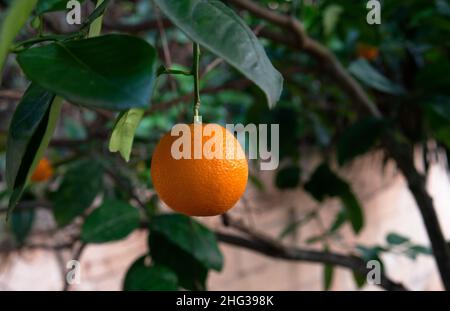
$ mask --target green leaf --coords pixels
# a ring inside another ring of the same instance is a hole
[[[366,281],[366,277],[365,277],[359,273],[360,272],[353,271],[352,276],[353,274],[353,280],[354,280],[356,285],[359,289],[361,288],[365,285]]]
[[[357,233],[361,230],[364,224],[364,218],[361,206],[351,190],[349,184],[343,180],[333,172],[331,170],[324,162],[316,169],[304,187],[315,199],[321,202],[328,197],[339,197],[343,203],[347,217],[350,221],[354,232]]]
[[[312,236],[305,240],[305,243],[308,244],[313,244],[323,240],[328,237],[328,234],[326,233],[322,234]]]
[[[316,200],[320,202],[329,197],[339,196],[343,193],[347,192],[349,187],[347,183],[345,182],[333,172],[331,170],[325,162],[317,167],[304,187]]]
[[[249,174],[249,181],[260,191],[264,191],[265,189],[265,187],[263,183],[259,177],[254,174]]]
[[[35,209],[28,209],[26,210],[17,210],[12,213],[11,218],[11,229],[18,243],[21,245],[23,244],[28,235],[31,230],[35,216]]]
[[[133,142],[136,130],[144,114],[145,110],[141,109],[131,109],[120,113],[117,119],[113,129],[109,143],[109,152],[119,152],[124,159],[128,162],[130,158]]]
[[[334,221],[329,230],[330,233],[334,233],[335,232],[344,224],[347,219],[347,214],[345,210],[341,210],[336,216],[335,220]]]
[[[96,3],[96,7],[94,10],[86,19],[83,26],[86,27],[90,26],[89,27],[88,37],[93,38],[91,37],[100,36],[103,20],[103,15],[108,5],[110,0],[97,0]]]
[[[334,271],[334,267],[333,265],[325,264],[324,267],[324,274],[323,278],[324,282],[324,290],[328,291],[331,287],[333,278]]]
[[[414,245],[409,247],[409,252],[413,253],[417,255],[419,254],[426,255],[431,255],[433,254],[432,250],[428,247],[427,247],[420,245]]]
[[[203,265],[208,269],[213,269],[217,271],[221,270],[223,266],[223,257],[218,247],[215,235],[208,228],[189,217],[179,214],[167,214],[156,216],[151,223],[151,230],[160,234],[177,246],[186,252],[190,254]]]
[[[344,9],[340,6],[335,4],[333,4],[328,6],[324,9],[323,16],[323,26],[325,35],[331,35],[334,30],[338,22],[340,16]]]
[[[438,95],[434,95],[424,101],[425,115],[426,121],[432,135],[436,140],[444,144],[448,147],[450,147],[450,97],[446,96]]]
[[[37,0],[14,0],[10,6],[3,21],[0,25],[0,85],[2,78],[2,71],[6,58],[9,53],[10,48],[16,36],[20,30],[25,24],[28,18],[36,5]]]
[[[358,121],[346,129],[339,140],[337,147],[337,155],[339,164],[342,165],[351,160],[357,156],[365,153],[372,147],[379,136],[384,125],[384,121],[378,118],[367,117]]]
[[[392,245],[400,245],[408,242],[411,240],[407,237],[405,237],[396,233],[389,233],[386,237],[387,244],[388,243]]]
[[[88,208],[102,189],[103,170],[101,165],[96,161],[91,159],[89,160],[85,159],[77,162],[67,171],[59,188],[53,195],[53,200],[54,206],[53,211],[55,219],[60,227],[68,224],[76,217],[82,214],[86,208]]]
[[[190,290],[206,290],[206,281],[208,273],[208,269],[201,263],[193,257],[191,253],[185,251],[177,245],[172,242],[169,238],[155,231],[151,231],[149,237],[149,247],[152,258],[156,264],[160,264],[166,266],[176,273],[179,281],[179,285],[184,288]]]
[[[349,191],[340,195],[340,198],[344,205],[346,215],[350,222],[355,233],[359,233],[364,225],[364,218],[362,208],[353,193],[349,189]]]
[[[39,16],[40,15],[47,12],[57,11],[66,10],[67,6],[67,2],[70,0],[39,0],[36,8],[36,12]],[[81,3],[85,1],[83,0],[77,0]]]
[[[12,192],[9,204],[9,212],[11,212],[19,200],[24,189],[30,177],[48,145],[56,125],[61,107],[61,101],[52,94],[46,91],[35,84],[31,84],[25,93],[14,114],[11,122],[7,140],[6,163],[6,178],[8,187]]]
[[[269,107],[273,107],[279,99],[282,91],[283,79],[280,73],[274,68],[257,38],[252,31],[236,13],[219,1],[191,0],[155,0],[155,2],[166,16],[192,39],[233,66],[262,89],[266,95]]]
[[[127,35],[112,34],[103,36],[81,40],[54,43],[39,47],[29,49],[19,53],[17,60],[28,78],[50,91],[56,93],[72,103],[92,107],[114,110],[124,110],[135,107],[144,108],[148,106],[152,95],[155,78],[155,71],[156,53],[154,48],[142,39]]]
[[[177,281],[178,282],[176,274],[168,268],[161,265],[148,266],[145,264],[146,256],[143,256],[134,262],[127,272],[125,278],[123,286],[123,290],[128,291],[174,291],[178,289]]]
[[[138,210],[126,202],[111,200],[106,200],[87,217],[83,225],[81,235],[82,241],[89,243],[103,243],[122,239],[129,235],[133,231],[139,227],[140,217]]]
[[[6,179],[9,190],[14,189],[16,184],[24,183],[27,175],[29,171],[21,172],[21,166],[26,165],[24,161],[28,162],[28,168],[31,164],[32,159],[28,159],[26,152],[34,144],[33,149],[37,149],[36,141],[40,141],[43,135],[42,128],[46,126],[49,108],[54,97],[54,95],[32,83],[28,88],[23,96],[21,101],[17,107],[11,121],[8,133],[6,160]]]
[[[368,86],[382,92],[396,95],[404,93],[404,88],[396,84],[388,79],[380,73],[374,68],[371,65],[367,60],[363,59],[358,59],[351,63],[348,69],[353,75],[364,83]]]
[[[294,165],[283,168],[277,172],[275,183],[278,189],[290,189],[294,188],[298,186],[300,181],[300,169],[297,165]]]
[[[380,262],[382,269],[383,270],[384,270],[384,266],[382,261],[380,257],[381,253],[387,251],[384,247],[378,246],[370,247],[366,247],[361,245],[357,245],[356,248],[359,252],[361,255],[363,260],[365,261],[376,260]]]
[[[446,120],[450,122],[450,97],[446,96],[436,95],[426,101],[426,107],[430,109],[438,115]]]

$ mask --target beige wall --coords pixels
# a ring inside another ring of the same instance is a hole
[[[354,236],[349,228],[344,228],[345,246],[341,243],[333,243],[335,250],[344,251],[353,247],[354,243],[369,245],[383,242],[387,233],[394,232],[410,236],[414,242],[428,244],[425,231],[418,211],[402,177],[397,174],[393,166],[389,165],[383,170],[381,166],[381,155],[370,155],[355,162],[351,167],[341,170],[341,174],[351,181],[357,195],[363,203],[366,222],[364,230],[358,237]],[[221,273],[211,273],[209,280],[209,288],[215,290],[322,290],[322,266],[318,264],[286,262],[269,258],[245,250],[222,245],[221,248],[225,256],[225,267]],[[246,194],[246,206],[242,200],[232,213],[246,220],[247,224],[265,233],[276,236],[293,216],[300,217],[318,205],[309,196],[300,190],[280,192],[273,187],[271,173],[264,173],[262,177],[267,187],[266,192],[261,193],[254,189],[249,189]],[[119,290],[127,267],[146,250],[146,236],[144,232],[137,232],[121,242],[89,246],[85,251],[82,258],[82,283],[72,288],[78,290]],[[0,271],[0,290],[60,290],[62,286],[61,269],[58,263],[58,258],[51,252],[39,250],[10,254],[7,266],[3,264]],[[400,255],[388,255],[383,257],[389,276],[416,290],[436,290],[441,288],[435,265],[430,257],[421,256],[415,261]],[[450,185],[448,176],[440,163],[432,167],[428,182],[429,189],[434,199],[446,236],[450,238]],[[350,271],[337,268],[332,290],[356,290]],[[320,231],[320,224],[313,221],[293,237],[289,237],[285,242],[307,247],[320,247],[305,245],[302,241]],[[329,224],[340,207],[337,200],[329,200],[321,209],[321,217],[324,224]],[[302,163],[306,174],[314,168],[315,163]],[[205,221],[211,226],[220,226],[220,222],[216,217]],[[69,258],[71,254],[65,254],[63,260]],[[369,285],[366,289],[379,289]]]

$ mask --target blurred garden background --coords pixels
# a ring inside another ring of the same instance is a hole
[[[201,114],[205,123],[280,124],[280,165],[276,171],[261,171],[257,160],[251,160],[248,185],[245,194],[233,209],[224,216],[193,219],[199,228],[195,233],[188,230],[184,218],[157,218],[170,211],[156,196],[150,177],[151,158],[156,143],[174,124],[192,121],[193,82],[190,75],[162,75],[157,78],[151,102],[136,130],[129,162],[109,151],[108,143],[118,113],[107,110],[64,104],[55,131],[45,155],[51,166],[50,176],[43,181],[31,181],[7,223],[5,217],[11,193],[6,186],[5,167],[8,130],[13,113],[29,83],[12,52],[7,58],[0,82],[0,290],[91,290],[158,289],[261,290],[394,290],[398,289],[429,290],[450,289],[450,185],[449,177],[450,119],[450,4],[447,0],[373,1],[325,0],[223,0],[225,4],[238,14],[258,37],[272,63],[284,78],[282,95],[275,107],[269,110],[264,94],[243,75],[216,55],[203,48],[200,62]],[[151,0],[115,1],[109,3],[103,17],[102,33],[126,33],[143,38],[157,49],[161,66],[189,71],[193,61],[192,42]],[[14,41],[19,42],[35,37],[38,33],[67,34],[77,30],[77,25],[67,25],[65,11],[57,7],[47,11],[40,1]],[[381,284],[366,284],[367,261],[374,259],[382,264]],[[80,261],[80,282],[67,285],[68,260]],[[380,3],[381,24],[367,24],[368,2]],[[113,223],[112,235],[92,238],[96,232],[85,227],[88,218],[90,227]],[[85,0],[82,5],[83,20],[94,11],[95,3]],[[0,0],[0,20],[4,19],[13,1]],[[149,261],[164,265],[167,271],[149,270]],[[94,210],[114,206],[99,217],[89,217]],[[123,205],[138,211],[135,217]],[[152,246],[165,250],[152,253]]]

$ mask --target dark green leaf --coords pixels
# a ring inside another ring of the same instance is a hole
[[[324,267],[324,274],[323,278],[324,282],[324,288],[327,292],[331,287],[333,278],[334,271],[334,267],[333,265],[325,264]]]
[[[285,237],[290,236],[290,235],[295,236],[298,231],[298,230],[302,223],[301,221],[295,221],[288,224],[287,225],[280,233],[278,238],[280,239],[284,239]]]
[[[432,110],[438,115],[446,120],[450,122],[450,97],[437,95],[427,100],[425,106],[430,109]]]
[[[353,271],[352,275],[356,285],[359,289],[363,287],[365,285],[366,281],[366,277],[362,275],[358,272]]]
[[[438,141],[444,144],[448,147],[450,146],[450,97],[438,95],[434,95],[426,100],[424,104],[426,120],[431,131],[432,136]]]
[[[219,1],[191,0],[154,0],[162,11],[173,23],[187,34],[190,38],[215,54],[219,56],[240,71],[249,79],[259,86],[265,93],[268,101],[269,107],[273,107],[278,100],[282,90],[283,79],[280,73],[273,67],[262,46],[252,31],[236,13]]]
[[[448,86],[450,82],[450,78],[448,74],[450,70],[450,62],[447,58],[434,61],[427,64],[419,71],[415,77],[415,85],[423,92],[428,95],[433,96],[436,94],[445,94],[450,95],[450,90]]]
[[[409,251],[416,254],[416,255],[420,254],[427,255],[431,255],[433,254],[432,250],[428,247],[427,247],[420,245],[414,245],[409,247]]]
[[[123,286],[123,290],[128,291],[173,291],[178,289],[176,274],[168,268],[160,265],[148,266],[145,264],[146,256],[143,256],[134,262],[127,272]]]
[[[342,165],[351,160],[357,156],[365,153],[372,147],[379,136],[384,123],[381,119],[369,117],[358,121],[350,127],[346,129],[339,140],[337,148],[337,155],[339,164]]]
[[[364,218],[362,208],[354,195],[351,191],[347,192],[342,194],[341,193],[340,198],[344,206],[347,218],[349,219],[353,229],[354,233],[359,233],[363,227],[364,223]]]
[[[142,39],[126,35],[112,34],[103,36],[81,40],[54,43],[26,50],[18,55],[18,61],[28,78],[36,83],[73,103],[87,106],[113,110],[124,110],[134,107],[144,108],[148,106],[151,98],[155,77],[155,71],[156,53],[154,48]]]
[[[160,215],[154,218],[151,224],[151,228],[152,232],[156,232],[162,235],[167,239],[180,248],[191,255],[208,269],[213,269],[217,271],[221,271],[223,264],[223,257],[218,247],[215,235],[208,228],[189,217],[179,214],[168,214],[164,215]]]
[[[323,234],[315,235],[306,239],[305,243],[308,244],[313,244],[320,241],[324,240],[328,235],[329,234],[325,233]]]
[[[400,94],[404,93],[404,89],[400,86],[394,83],[385,77],[374,68],[371,65],[367,60],[363,59],[359,59],[352,62],[348,68],[351,73],[357,78],[363,82],[368,86],[373,88],[379,91],[391,94]]]
[[[133,231],[139,227],[140,217],[138,210],[126,202],[111,200],[105,200],[102,205],[93,211],[86,219],[82,228],[81,237],[84,242],[91,243],[101,243],[123,239]]]
[[[323,15],[323,26],[325,35],[331,35],[335,28],[339,20],[339,18],[342,12],[343,12],[343,8],[341,6],[334,4],[332,4],[327,6],[324,10]]]
[[[36,6],[37,0],[27,0],[25,1],[14,1],[10,6],[5,16],[0,24],[0,73],[1,73],[7,56],[9,52],[14,39],[24,25],[28,19],[34,8]],[[0,85],[2,78],[2,74],[0,74]]]
[[[275,183],[276,183],[277,188],[282,189],[290,189],[294,188],[298,186],[300,181],[300,169],[297,165],[294,165],[283,168],[277,172]]]
[[[185,251],[165,236],[155,231],[151,231],[149,237],[149,246],[152,259],[158,264],[166,266],[176,273],[179,281],[179,285],[184,288],[190,290],[206,290],[206,281],[208,273],[208,269],[201,263],[193,257],[191,253]]]
[[[17,210],[12,213],[11,218],[11,229],[17,241],[20,245],[24,242],[28,235],[31,230],[35,216],[35,209],[27,209],[25,210]]]
[[[141,109],[131,109],[120,113],[117,119],[113,129],[109,143],[109,148],[110,152],[119,152],[124,159],[128,162],[130,157],[131,152],[135,134],[137,128],[141,120],[144,115],[145,110]]]
[[[396,233],[389,233],[386,237],[387,244],[388,243],[392,245],[400,245],[408,242],[411,240],[407,237],[405,237]]]
[[[329,145],[331,140],[330,131],[319,116],[315,114],[311,114],[310,117],[312,124],[313,129],[316,140],[319,144],[321,146],[325,147]]]
[[[321,202],[327,197],[332,197],[341,195],[342,193],[346,193],[349,189],[349,185],[345,182],[333,172],[332,173],[331,169],[324,163],[317,167],[304,187],[315,199]]]
[[[9,204],[9,212],[13,209],[19,200],[24,189],[27,183],[49,142],[57,122],[61,106],[61,101],[52,94],[46,91],[35,84],[31,84],[25,93],[13,116],[8,133],[6,157],[6,178],[8,186],[12,193]]]
[[[292,222],[288,223],[286,227],[281,231],[279,235],[279,239],[282,239],[292,234],[295,235],[298,231],[299,228],[304,224],[305,224],[317,215],[317,211],[313,210],[304,215],[300,220],[293,220]]]
[[[6,180],[9,188],[14,189],[17,185],[25,183],[27,174],[32,161],[32,155],[27,155],[27,149],[35,149],[31,152],[36,152],[43,135],[43,130],[46,126],[49,109],[54,97],[54,95],[32,83],[26,91],[13,116],[8,133],[8,137],[6,159]],[[28,168],[20,168],[23,166],[28,166]]]
[[[343,203],[346,213],[347,218],[350,220],[354,232],[357,233],[361,230],[364,224],[364,218],[361,207],[357,199],[351,190],[350,186],[338,176],[324,163],[317,168],[304,187],[316,200],[321,201],[328,197],[339,197]]]
[[[334,233],[335,232],[344,224],[347,219],[347,214],[345,210],[341,210],[336,216],[336,217],[333,223],[330,228],[330,233]]]
[[[253,174],[249,174],[249,179],[252,183],[258,190],[262,191],[266,188],[265,187],[263,183],[259,177]]]
[[[383,266],[380,256],[382,252],[386,251],[386,249],[385,248],[380,246],[368,247],[360,245],[357,245],[356,248],[361,255],[363,260],[365,261],[376,260],[380,262]]]
[[[95,198],[100,192],[102,188],[103,169],[102,169],[101,165],[94,160],[82,160],[72,166],[66,173],[59,189],[54,194],[53,200],[54,204],[54,216],[58,224],[62,226],[69,224],[74,218],[82,214],[86,208],[90,206]]]

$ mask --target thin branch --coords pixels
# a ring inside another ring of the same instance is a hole
[[[241,221],[226,215],[223,219],[225,225],[235,229],[248,236],[246,241],[242,237],[230,236],[219,232],[218,235],[219,240],[232,244],[234,242],[238,246],[245,247],[262,253],[268,256],[288,260],[293,260],[317,262],[341,266],[354,270],[362,275],[366,276],[369,271],[364,260],[354,255],[345,255],[328,252],[323,252],[311,250],[306,250],[293,247],[289,248],[273,238],[248,227]],[[403,285],[393,282],[383,273],[381,276],[381,286],[388,290],[407,290]]]
[[[157,22],[158,30],[159,32],[162,45],[163,53],[166,68],[171,68],[172,66],[172,59],[170,51],[166,34],[159,8],[154,5],[155,13]],[[172,75],[168,75],[168,79],[171,87],[173,91],[175,91],[177,86],[175,81]]]
[[[212,61],[212,62],[207,65],[201,74],[201,77],[205,76],[207,74],[211,71],[218,66],[223,63],[223,59],[221,58],[217,58]]]
[[[0,99],[11,100],[18,100],[22,97],[23,93],[23,92],[16,90],[0,90]]]

